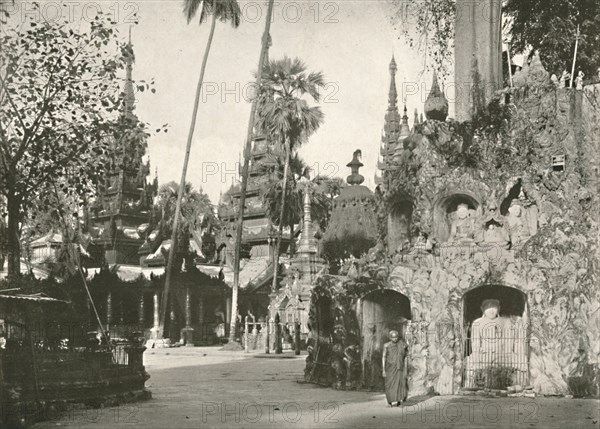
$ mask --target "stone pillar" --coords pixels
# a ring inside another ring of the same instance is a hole
[[[231,297],[228,296],[226,299],[225,308],[225,319],[226,324],[230,324],[231,320],[231,306],[232,302]],[[239,308],[239,300],[238,302],[238,310]]]
[[[190,288],[188,287],[186,288],[185,309],[185,327],[181,331],[181,338],[183,342],[186,346],[192,347],[194,346],[193,339],[193,333],[194,329],[191,326],[191,299]]]
[[[138,311],[138,319],[139,329],[142,333],[143,332],[145,328],[145,324],[144,309],[145,311],[144,295],[143,290],[140,294],[139,304]]]
[[[153,297],[153,328],[154,333],[157,333],[159,328],[159,297],[158,292],[154,292]]]

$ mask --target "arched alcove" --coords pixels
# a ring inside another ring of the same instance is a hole
[[[411,237],[410,233],[412,220],[413,205],[410,200],[402,200],[392,205],[388,218],[388,226],[387,230],[388,242],[388,248],[394,250],[407,240],[410,241]]]
[[[468,192],[464,191],[450,194],[446,196],[439,198],[434,205],[433,220],[433,234],[439,243],[445,242],[450,238],[451,224],[451,218],[453,213],[456,212],[459,205],[464,204],[468,207],[469,210],[478,211],[480,208],[480,203],[475,197]]]
[[[387,289],[374,291],[366,295],[361,299],[357,309],[361,340],[361,355],[363,371],[363,383],[365,387],[379,389],[383,387],[384,382],[381,365],[383,346],[389,340],[388,336],[389,330],[396,330],[404,337],[406,324],[411,318],[410,299],[404,295],[394,290]]]
[[[328,296],[321,296],[315,303],[315,326],[312,326],[313,335],[318,343],[328,343],[333,335],[334,327],[334,321],[332,311],[332,299]]]
[[[504,389],[509,386],[517,384],[524,385],[528,384],[529,352],[528,333],[529,325],[526,294],[516,288],[500,285],[482,285],[467,291],[463,297],[463,368],[462,387],[472,389],[482,389],[487,388]],[[491,313],[484,313],[488,308],[492,309]],[[497,317],[492,316],[497,311]]]

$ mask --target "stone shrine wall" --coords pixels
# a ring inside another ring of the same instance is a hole
[[[410,300],[412,319],[405,330],[409,346],[409,392],[410,396],[427,393],[454,394],[465,386],[473,318],[482,316],[478,305],[486,298],[500,298],[500,316],[520,329],[512,340],[527,368],[526,381],[538,394],[555,395],[573,393],[598,395],[598,379],[600,360],[600,310],[598,226],[598,169],[600,140],[600,85],[588,86],[582,91],[563,89],[544,83],[511,90],[509,133],[512,145],[500,140],[486,142],[489,151],[506,150],[504,165],[497,165],[465,166],[450,163],[443,145],[453,145],[451,122],[426,121],[410,138],[408,159],[419,166],[415,179],[420,191],[415,195],[412,222],[415,226],[409,245],[385,251],[379,245],[364,259],[356,262],[352,281],[360,283],[378,280],[384,288],[398,291]],[[515,310],[519,299],[524,305],[519,311]],[[518,384],[513,377],[504,384]]]

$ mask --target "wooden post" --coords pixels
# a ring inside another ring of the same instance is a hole
[[[194,330],[191,325],[192,318],[191,315],[191,292],[189,287],[186,287],[185,306],[185,327],[181,331],[181,338],[186,346],[190,347],[194,345]]]
[[[145,320],[144,309],[145,311],[144,294],[141,290],[140,297],[138,310],[139,312],[138,317],[139,331],[144,332],[145,326]]]
[[[106,313],[106,318],[107,330],[109,330],[112,322],[112,294],[113,293],[109,292],[106,299],[106,304],[107,308]]]
[[[191,326],[191,299],[190,290],[188,286],[186,289],[185,314],[185,320],[186,326]]]
[[[301,350],[300,343],[300,322],[296,321],[294,325],[295,333],[294,331],[295,345],[295,355],[300,355],[300,348]]]
[[[201,294],[198,298],[198,324],[202,325],[204,321],[204,298]]]
[[[282,352],[282,338],[280,319],[279,314],[277,313],[274,320],[275,336],[274,340],[275,342],[274,346],[275,350],[275,354],[281,354]]]
[[[573,88],[574,80],[575,80],[576,60],[578,48],[578,42],[580,29],[579,25],[577,26],[576,39],[574,51],[573,61],[571,75],[570,87]]]
[[[511,44],[507,43],[507,56],[508,66],[509,80],[510,86],[512,89],[513,85],[512,65],[512,64],[510,52],[510,45]]]
[[[248,340],[249,329],[248,316],[245,317],[244,336],[244,348],[246,353],[250,352],[249,351]]]
[[[270,319],[267,314],[267,318],[265,330],[266,334],[265,341],[265,353],[268,354],[270,353],[270,333],[271,331],[270,326],[272,322],[272,319]]]

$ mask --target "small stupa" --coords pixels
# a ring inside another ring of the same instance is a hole
[[[424,107],[426,118],[429,120],[445,121],[448,115],[449,104],[443,92],[442,92],[438,83],[437,73],[434,71],[432,88],[425,102]]]
[[[375,197],[372,191],[362,184],[365,178],[358,171],[363,165],[360,160],[361,150],[355,150],[352,161],[346,165],[351,168],[351,173],[346,180],[349,186],[343,188],[334,202],[331,220],[323,238],[323,251],[330,258],[341,258],[351,256],[360,257],[376,244],[378,235],[377,224],[377,217],[375,211]]]

